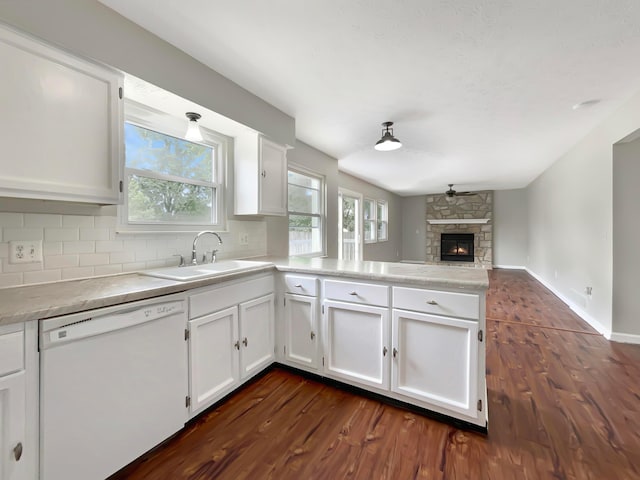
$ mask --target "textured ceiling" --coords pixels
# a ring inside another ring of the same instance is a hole
[[[340,169],[402,195],[441,192],[452,182],[458,190],[520,188],[529,183],[615,109],[640,89],[640,3],[636,0],[460,0],[349,1],[251,0],[194,0],[178,2],[170,0],[100,0],[104,3],[295,118],[297,138],[339,159]],[[377,152],[372,147],[381,135],[381,121],[395,121],[395,133],[405,147],[395,152]],[[590,99],[602,99],[597,105],[573,111],[572,105]]]

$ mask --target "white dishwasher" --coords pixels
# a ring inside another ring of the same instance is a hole
[[[41,404],[40,416],[41,434],[41,480],[103,480],[183,427],[188,418],[185,400],[188,391],[187,348],[185,333],[187,318],[184,297],[179,294],[45,320],[40,322]]]

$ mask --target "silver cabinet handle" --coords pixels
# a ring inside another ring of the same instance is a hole
[[[266,170],[264,170],[261,172],[261,176],[264,178],[266,178]]]
[[[394,347],[392,352],[393,358],[396,358],[398,353],[398,350]]]
[[[430,300],[426,302],[427,304],[432,305],[436,305],[438,304],[437,301],[433,300]]]
[[[302,288],[302,285],[300,284],[295,284],[294,287],[298,288]]]
[[[238,350],[240,350],[240,343],[241,342],[237,341],[234,343],[234,347]]]
[[[383,356],[387,356],[386,355],[388,351],[387,347],[385,345],[383,348]]]
[[[249,346],[248,345],[248,341],[247,337],[245,337],[242,342],[245,347]]]
[[[310,331],[310,336],[311,340],[314,340],[316,335],[313,331],[311,333]]]
[[[16,461],[19,461],[21,459],[23,451],[23,446],[21,442],[20,442],[14,447],[13,452],[14,456]]]
[[[349,293],[349,295],[356,296],[358,295],[356,291],[353,291]]]

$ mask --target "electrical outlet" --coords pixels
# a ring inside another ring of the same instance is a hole
[[[32,263],[42,262],[42,240],[29,241],[24,240],[20,241],[9,241],[9,264]]]
[[[239,244],[244,246],[248,245],[249,241],[249,237],[248,233],[241,233],[239,236]]]

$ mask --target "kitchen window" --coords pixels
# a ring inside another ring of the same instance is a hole
[[[324,254],[324,178],[302,169],[288,169],[288,214],[289,256],[315,256]]]
[[[128,100],[126,105],[125,138],[125,155],[124,204],[120,216],[122,229],[136,231],[198,231],[204,228],[224,229],[223,188],[223,169],[227,143],[225,137],[200,126],[204,141],[196,143],[182,139],[186,129],[187,122]]]
[[[377,233],[376,210],[376,201],[374,200],[365,198],[363,204],[363,214],[364,220],[363,224],[364,228],[364,239],[365,243],[375,243],[377,240]]]
[[[377,206],[376,216],[377,226],[377,241],[381,242],[388,240],[388,208],[387,201],[379,200],[376,202]]]

